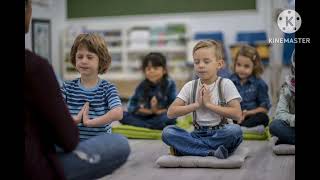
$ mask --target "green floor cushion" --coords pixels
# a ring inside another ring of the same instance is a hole
[[[255,127],[249,128],[241,126],[241,128],[243,132],[243,136],[244,140],[269,140],[271,136],[269,131],[269,127],[270,126],[265,127],[262,125],[260,125]],[[270,124],[272,120],[270,117],[269,121],[269,125],[271,125]]]
[[[278,138],[274,136],[270,139],[270,140],[272,144],[272,149],[274,154],[279,155],[295,155],[295,145],[285,144],[281,144],[275,145],[276,141],[277,143]]]
[[[231,156],[226,159],[219,159],[215,157],[211,156],[204,157],[198,156],[180,156],[168,155],[164,155],[160,157],[156,160],[156,164],[157,164],[161,167],[174,168],[179,167],[198,168],[210,168],[223,169],[227,169],[240,168],[243,164],[245,160],[249,153],[249,149],[245,147],[239,147]]]
[[[257,125],[259,126],[251,127],[247,127],[241,126],[241,130],[245,133],[258,134],[264,134],[265,132],[265,127],[262,125]]]
[[[128,138],[137,139],[161,139],[161,135],[162,131],[161,130],[157,130],[139,127],[128,125],[120,125],[112,127],[112,132],[114,133],[121,134]],[[246,128],[242,127],[243,133],[243,138],[246,140],[265,140],[269,139],[270,136],[269,131],[267,126],[262,132],[260,127],[248,128]],[[191,132],[193,130],[192,119],[192,115],[188,115],[184,117],[177,120],[177,126],[187,130],[187,131]]]
[[[247,128],[241,127],[243,132],[243,138],[246,140],[268,140],[270,137],[269,128],[267,127],[262,129],[264,130],[262,132],[261,129],[253,128]]]
[[[118,125],[112,127],[112,132],[114,133],[121,134],[128,138],[137,139],[161,139],[162,132],[161,130],[157,130],[139,127],[128,125]],[[243,134],[243,138],[246,140],[265,140],[270,138],[268,127],[264,129],[261,134],[261,128],[246,128],[246,129],[242,127],[244,133]],[[178,119],[177,122],[177,126],[187,130],[187,131],[191,132],[193,129],[192,121],[192,117],[191,115],[187,115],[187,116]]]
[[[145,128],[128,125],[120,125],[118,126],[112,127],[112,133],[119,134],[120,134],[128,138],[137,139],[161,139],[162,130],[157,130]]]
[[[118,134],[120,134],[128,138],[135,139],[161,139],[162,132],[161,130],[157,130],[139,127],[128,125],[118,125],[112,127],[112,132]],[[191,131],[193,127],[192,126],[192,116],[191,118],[191,122],[189,116],[186,116],[186,117],[178,119],[177,122],[177,126],[187,130],[187,131]]]

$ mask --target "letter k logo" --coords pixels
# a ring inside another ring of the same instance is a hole
[[[277,21],[278,26],[281,31],[285,33],[293,33],[297,31],[300,27],[302,22],[302,20],[300,16],[295,10],[288,9],[283,11],[279,14]]]
[[[293,18],[294,17],[290,17],[290,19],[288,19],[289,17],[287,15],[286,20],[286,25],[287,27],[289,23],[292,27],[293,26],[292,22],[291,22]]]

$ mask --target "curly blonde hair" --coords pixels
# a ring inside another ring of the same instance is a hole
[[[193,55],[198,49],[205,48],[209,48],[213,47],[215,50],[215,55],[218,61],[219,60],[224,60],[224,56],[222,44],[214,40],[202,40],[200,41],[194,46],[193,51]]]
[[[263,68],[260,56],[258,53],[258,51],[254,47],[247,45],[242,45],[236,55],[233,61],[232,68],[232,69],[235,73],[235,68],[237,60],[240,55],[248,58],[252,61],[254,65],[253,66],[253,70],[252,74],[257,77],[261,77],[260,76],[263,72]]]
[[[85,47],[91,52],[97,54],[97,55],[99,59],[98,73],[101,74],[105,73],[108,69],[111,63],[111,56],[109,53],[106,42],[105,41],[102,37],[95,33],[85,33],[77,36],[71,49],[70,56],[71,62],[75,67],[76,65],[76,56],[77,50],[81,47]]]

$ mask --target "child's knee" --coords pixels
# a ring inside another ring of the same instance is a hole
[[[116,139],[117,145],[123,149],[125,149],[125,151],[129,150],[130,152],[130,148],[129,143],[127,138],[119,134],[111,134],[114,135],[114,139]]]
[[[228,133],[229,136],[232,137],[242,137],[243,132],[242,131],[240,125],[236,124],[228,124],[230,125],[226,125]]]
[[[275,126],[275,120],[271,122],[269,126],[269,130],[270,132],[274,130]]]
[[[271,122],[269,126],[269,130],[272,135],[274,135],[278,133],[281,128],[282,124],[281,120],[275,120]]]
[[[229,124],[224,126],[226,126],[226,130],[225,128],[223,137],[225,142],[224,145],[229,151],[230,153],[234,151],[236,147],[238,147],[243,140],[243,134],[241,128],[238,124]]]
[[[243,138],[243,133],[240,126],[237,124],[228,124],[230,125],[226,125],[226,129],[224,133],[225,133],[224,137],[226,141],[232,144],[238,144],[242,142]]]
[[[176,126],[174,125],[170,125],[168,126],[167,126],[163,129],[162,134],[162,140],[166,142],[166,140],[170,139],[171,137],[175,136],[176,132]]]
[[[102,146],[107,147],[114,146],[115,150],[121,152],[124,154],[129,154],[130,152],[130,148],[129,143],[127,138],[122,135],[118,134],[106,134],[108,135],[103,135],[100,139],[99,144]]]
[[[126,161],[131,151],[129,143],[127,138],[121,135],[117,134],[111,134],[115,145],[112,147],[113,151],[106,152],[110,155],[109,153],[112,153],[112,157],[113,156],[120,161]],[[109,146],[112,144],[106,144]]]

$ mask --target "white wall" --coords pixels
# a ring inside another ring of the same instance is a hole
[[[112,17],[86,18],[67,20],[65,24],[72,25],[89,25],[91,24],[96,26],[99,24],[104,27],[125,27],[133,25],[163,25],[169,23],[185,23],[192,34],[196,32],[213,31],[222,31],[224,34],[226,46],[235,42],[236,34],[239,31],[265,31],[269,34],[271,30],[270,25],[271,17],[271,1],[257,0],[257,10],[237,11],[223,11],[219,12],[197,13],[184,13],[176,14],[156,15],[140,16],[142,15],[130,16]]]
[[[155,15],[150,15],[146,16],[140,15],[132,16],[110,17],[88,18],[66,20],[66,0],[51,0],[50,7],[40,7],[39,5],[33,4],[33,18],[43,18],[51,20],[52,36],[52,49],[51,53],[52,57],[52,64],[57,74],[61,76],[61,33],[64,28],[69,25],[88,25],[93,24],[95,25],[100,24],[106,27],[124,27],[132,25],[161,25],[169,23],[185,23],[188,27],[191,34],[201,31],[220,31],[224,32],[225,42],[227,46],[235,42],[236,34],[239,31],[256,31],[265,30],[269,35],[272,30],[270,23],[272,15],[271,14],[271,1],[257,0],[257,10],[239,11],[231,11],[200,13],[187,13],[177,14]],[[31,49],[31,37],[30,32],[25,38],[26,43],[25,44],[26,48]]]
[[[110,28],[117,26],[117,27],[135,25],[159,25],[172,22],[185,23],[188,27],[191,33],[202,31],[220,31],[224,32],[226,46],[235,42],[236,34],[239,31],[258,31],[263,30],[267,32],[269,37],[278,37],[279,33],[276,29],[276,25],[272,22],[274,7],[284,8],[288,0],[272,0],[268,1],[262,0],[257,0],[257,10],[243,11],[229,11],[206,13],[190,13],[141,16],[143,15],[132,16],[110,17],[88,18],[66,20],[66,0],[50,0],[50,7],[42,7],[33,3],[33,18],[43,18],[51,20],[52,46],[51,57],[52,55],[52,64],[57,74],[60,75],[61,65],[61,35],[62,31],[66,26],[71,25],[96,24],[94,25],[100,24],[106,27],[110,26]],[[282,47],[278,45],[273,48],[274,53],[271,59],[271,64],[281,64],[281,55],[279,51]],[[31,29],[25,38],[25,47],[31,50]]]
[[[50,7],[40,6],[34,3],[32,6],[32,18],[47,19],[51,20],[51,48],[52,46],[51,52],[52,64],[57,75],[60,75],[60,55],[60,42],[59,35],[61,31],[65,28],[66,22],[65,24],[66,11],[65,0],[51,0],[49,6]],[[32,50],[31,39],[31,30],[32,26],[30,23],[30,27],[29,32],[25,37],[25,48]]]

